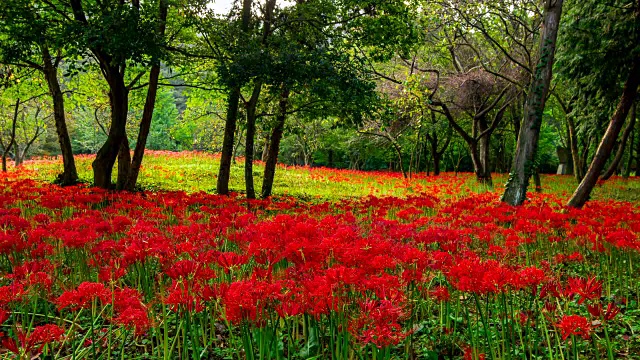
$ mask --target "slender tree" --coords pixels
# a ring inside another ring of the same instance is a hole
[[[64,13],[64,6],[56,2],[9,0],[0,2],[0,62],[12,64],[16,66],[34,69],[42,73],[46,81],[52,102],[53,112],[57,136],[63,163],[63,171],[58,177],[57,182],[62,185],[72,185],[78,181],[78,177],[65,115],[64,95],[61,89],[58,72],[64,57],[65,52],[62,45],[65,39],[64,26],[57,20],[58,12]]]

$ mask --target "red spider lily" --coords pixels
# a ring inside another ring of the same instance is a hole
[[[464,346],[463,349],[464,353],[463,358],[463,360],[484,360],[486,359],[486,355],[484,353],[480,353],[469,346]]]
[[[3,309],[0,309],[0,325],[4,323],[5,321],[9,319],[10,315],[10,314],[7,310]]]
[[[577,315],[566,315],[555,325],[560,329],[563,341],[565,340],[570,336],[579,336],[586,340],[589,339],[591,332],[591,325],[587,318]]]
[[[104,303],[109,303],[111,300],[111,292],[101,283],[82,282],[77,289],[64,292],[56,301],[59,309],[61,310],[68,307],[73,311],[85,308],[89,308],[92,304],[94,300],[98,300]]]
[[[215,272],[201,263],[191,260],[180,260],[166,268],[164,272],[169,277],[174,280],[182,279],[186,279],[198,281],[206,281],[216,277]]]
[[[147,311],[140,309],[132,307],[128,307],[117,316],[113,320],[114,323],[125,327],[134,329],[136,335],[141,335],[145,333],[150,327],[150,322]]]
[[[360,303],[360,315],[351,321],[349,327],[349,331],[355,335],[363,344],[371,343],[380,348],[386,347],[400,342],[410,334],[410,331],[404,331],[399,323],[406,316],[402,308],[386,300],[376,301],[372,300],[368,300]]]
[[[22,348],[22,352],[31,356],[36,355],[41,353],[44,346],[53,342],[60,341],[65,332],[64,329],[52,324],[43,325],[35,327],[31,333],[27,334],[22,330],[18,328],[17,333],[19,344],[17,344],[15,340],[10,338],[6,338],[2,340],[2,345],[15,354],[20,354]]]
[[[571,298],[577,295],[580,297],[577,304],[582,304],[586,300],[591,300],[600,299],[602,292],[602,282],[597,281],[595,277],[591,277],[587,279],[579,278],[572,278],[568,279],[568,285],[566,290],[565,288],[565,293],[567,297]]]
[[[618,314],[621,310],[613,303],[608,303],[606,311],[603,312],[603,308],[601,303],[592,305],[587,305],[587,309],[592,316],[603,319],[606,321],[610,321],[614,319]]]
[[[178,282],[174,281],[168,291],[163,303],[170,306],[173,311],[178,311],[183,309],[188,311],[201,312],[204,308],[202,301],[202,299],[195,295],[199,292],[195,289],[196,285],[189,286],[189,284],[185,282]]]
[[[437,286],[430,290],[429,291],[429,296],[433,299],[437,301],[448,301],[450,298],[450,294],[448,288],[445,286]]]
[[[21,284],[14,283],[10,285],[0,287],[0,306],[5,306],[13,302],[21,301],[25,293],[24,286]]]

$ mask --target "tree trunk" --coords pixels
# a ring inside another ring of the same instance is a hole
[[[478,143],[479,147],[479,158],[481,166],[482,177],[480,180],[481,183],[489,186],[493,186],[491,173],[490,162],[490,134],[486,134],[486,135],[479,139]]]
[[[486,159],[483,159],[483,154],[482,156],[480,148],[478,141],[469,144],[471,159],[472,157],[472,162],[474,167],[474,171],[476,175],[477,181],[481,184],[485,184],[490,185],[491,181],[490,174],[488,180],[486,176],[486,171],[483,164],[486,162]]]
[[[544,14],[543,33],[541,37],[540,54],[534,77],[530,86],[524,111],[524,118],[521,126],[510,176],[501,200],[512,205],[521,205],[525,200],[530,177],[536,170],[535,163],[542,117],[552,75],[552,70],[558,30],[562,10],[563,0],[546,0]]]
[[[14,165],[16,168],[21,165],[22,161],[20,160],[22,159],[21,154],[20,148],[18,143],[16,142],[14,142]]]
[[[118,170],[116,186],[116,190],[125,190],[128,179],[130,175],[131,167],[131,158],[130,147],[128,139],[126,135],[125,136],[120,147],[117,158],[118,162]]]
[[[269,132],[266,132],[264,139],[264,144],[262,150],[261,161],[264,162],[266,161],[267,157],[269,144],[270,142],[270,136]]]
[[[245,162],[244,166],[245,170],[245,179],[246,197],[249,199],[254,199],[256,198],[254,186],[253,171],[254,146],[256,123],[256,109],[263,82],[257,81],[254,87],[252,95],[247,105],[246,112],[247,125],[245,145]]]
[[[128,109],[128,90],[125,85],[123,75],[118,66],[110,66],[106,77],[109,84],[109,95],[111,111],[111,123],[106,142],[103,145],[99,150],[92,164],[94,179],[94,185],[106,189],[111,188],[111,178],[114,164],[120,151],[123,140],[126,135],[126,124]]]
[[[630,176],[631,168],[633,164],[634,156],[634,150],[635,136],[636,132],[634,128],[630,137],[629,146],[629,154],[626,166],[625,167],[622,175],[625,179],[629,177]]]
[[[613,160],[605,172],[601,175],[601,180],[608,180],[616,171],[618,169],[624,153],[628,139],[635,125],[636,111],[635,101],[631,108],[629,115],[629,121],[627,125],[624,130],[620,143]]]
[[[600,174],[606,163],[615,144],[617,138],[632,105],[634,103],[640,81],[640,56],[636,56],[633,60],[631,71],[625,84],[623,92],[617,107],[609,123],[609,125],[600,143],[589,168],[583,179],[572,196],[567,205],[571,207],[580,208],[587,202]]]
[[[20,103],[20,99],[17,99],[15,105],[14,109],[14,113],[12,121],[12,128],[9,141],[2,154],[2,171],[7,173],[7,158],[10,151],[15,141],[16,126],[19,109]]]
[[[128,176],[124,189],[130,191],[134,191],[137,183],[140,169],[144,155],[145,148],[150,130],[157,94],[160,71],[160,64],[155,64],[150,68],[149,81],[146,99],[140,124],[138,136],[135,149]],[[158,31],[159,36],[164,36],[168,11],[168,0],[161,0],[159,3],[159,11],[158,18],[160,21]]]
[[[240,94],[241,90],[239,85],[232,88],[228,96],[226,120],[224,134],[220,165],[217,182],[217,187],[216,192],[220,195],[229,195],[229,181],[234,148],[234,137],[236,129],[236,125],[238,116],[238,109],[240,98]],[[243,0],[242,17],[241,29],[244,34],[248,33],[251,17],[251,10],[252,0]]]
[[[227,111],[226,120],[219,171],[218,175],[216,192],[220,195],[229,195],[229,184],[231,165],[234,148],[234,141],[238,112],[238,108],[240,96],[240,88],[235,88],[230,91],[227,106]]]
[[[279,102],[279,112],[276,118],[276,123],[272,131],[270,144],[269,146],[267,159],[265,165],[264,176],[261,195],[262,198],[267,198],[271,196],[279,149],[280,142],[283,134],[289,97],[289,89],[285,87],[282,92]]]
[[[566,116],[569,135],[569,141],[570,149],[572,157],[573,165],[574,175],[578,182],[580,182],[584,175],[584,170],[581,165],[582,163],[578,146],[578,141],[576,128],[575,123],[568,113]]]
[[[63,172],[58,177],[58,183],[63,186],[77,184],[78,177],[70,138],[66,124],[64,105],[64,98],[59,83],[57,75],[57,69],[54,65],[51,56],[47,47],[43,45],[41,49],[43,60],[43,73],[48,85],[49,93],[52,98],[53,104],[53,114],[59,143],[63,161]]]

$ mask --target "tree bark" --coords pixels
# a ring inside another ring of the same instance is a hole
[[[626,166],[625,167],[622,175],[625,179],[629,177],[630,176],[631,168],[633,164],[634,156],[634,152],[635,134],[636,132],[634,128],[630,137],[629,146],[629,154]]]
[[[234,149],[234,139],[238,115],[238,108],[240,100],[240,84],[231,89],[228,98],[226,119],[220,165],[217,182],[216,192],[220,195],[229,195],[229,183],[231,167]],[[243,0],[241,31],[247,35],[251,18],[251,10],[252,0]]]
[[[262,198],[267,198],[271,196],[279,149],[280,142],[283,134],[286,119],[290,90],[285,87],[282,92],[279,102],[279,112],[276,118],[276,123],[272,131],[271,140],[269,146],[267,159],[265,165],[264,176],[261,195]]]
[[[66,124],[64,105],[64,98],[59,83],[57,73],[57,69],[54,65],[53,60],[47,47],[42,44],[41,49],[43,61],[43,66],[42,70],[48,86],[49,92],[53,102],[53,113],[58,140],[62,156],[63,164],[63,172],[58,175],[58,183],[63,186],[76,184],[78,180],[78,176],[70,138]]]
[[[636,56],[633,60],[631,71],[626,81],[621,98],[615,111],[609,123],[609,125],[600,143],[589,168],[581,182],[573,194],[567,205],[568,207],[581,208],[587,202],[600,174],[606,163],[615,144],[616,140],[635,99],[640,81],[640,56]]]
[[[544,14],[543,33],[541,37],[540,56],[535,71],[535,75],[530,86],[524,111],[524,118],[521,126],[510,176],[501,200],[512,205],[520,205],[525,201],[529,179],[534,172],[536,167],[535,163],[542,117],[552,75],[552,69],[556,45],[557,34],[562,10],[563,0],[546,0]]]
[[[111,188],[111,178],[114,164],[121,148],[122,143],[126,135],[126,124],[128,109],[128,90],[124,82],[123,72],[121,72],[118,66],[110,66],[106,75],[110,90],[109,95],[111,111],[111,124],[106,141],[99,150],[92,164],[95,186],[107,189]]]
[[[120,147],[117,158],[118,162],[118,170],[116,186],[116,190],[125,190],[128,179],[130,174],[131,168],[131,157],[129,141],[127,136],[125,135]]]
[[[229,186],[228,188],[232,160],[234,148],[234,141],[238,112],[238,108],[240,96],[240,88],[235,88],[231,90],[228,99],[226,121],[219,169],[216,192],[220,195],[229,195]]]
[[[10,151],[15,141],[16,126],[20,103],[20,99],[17,99],[15,105],[14,109],[14,113],[12,121],[12,128],[10,138],[8,144],[4,149],[2,156],[2,171],[7,173],[7,158]]]
[[[124,189],[130,191],[134,191],[136,186],[150,129],[153,116],[158,86],[160,71],[160,63],[153,65],[150,70],[147,94],[142,116],[140,123],[138,136],[126,183]],[[168,0],[160,0],[159,5],[159,11],[158,15],[159,23],[158,32],[159,36],[164,36],[166,27],[166,22],[168,11]]]
[[[252,95],[247,105],[246,112],[247,126],[245,144],[245,162],[244,166],[245,170],[245,181],[246,197],[249,199],[256,199],[254,184],[253,173],[254,146],[256,123],[256,109],[262,86],[262,82],[258,80],[254,86]]]
[[[267,157],[269,144],[270,140],[270,136],[269,132],[266,132],[264,139],[264,143],[262,148],[261,161],[264,162],[266,161]]]
[[[619,167],[621,161],[624,154],[627,142],[632,131],[635,125],[636,111],[635,101],[631,108],[629,115],[629,121],[623,132],[622,138],[613,160],[605,172],[601,175],[601,180],[607,180],[616,172]]]
[[[578,147],[578,141],[576,127],[574,122],[570,115],[566,115],[567,119],[567,123],[569,134],[569,141],[570,149],[572,157],[573,165],[574,175],[577,181],[580,182],[584,175],[584,170],[582,166],[582,162],[580,154]]]
[[[493,186],[491,173],[490,162],[490,134],[486,134],[486,135],[479,139],[478,144],[479,150],[480,171],[482,175],[479,179],[480,182],[488,186]]]

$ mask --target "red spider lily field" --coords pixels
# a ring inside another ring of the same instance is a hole
[[[210,194],[215,180],[216,156],[194,153],[155,153],[149,155],[141,178],[146,191],[133,193],[109,192],[82,185],[63,188],[49,184],[60,165],[57,160],[35,160],[0,177],[0,287],[1,357],[29,359],[558,359],[640,359],[640,284],[638,280],[640,241],[640,212],[637,179],[615,178],[599,186],[592,201],[581,211],[563,206],[576,182],[570,176],[543,176],[543,193],[533,193],[523,207],[511,207],[498,201],[500,190],[479,189],[470,174],[419,175],[405,181],[401,174],[306,168],[279,167],[275,198],[246,201],[240,192],[228,198]],[[79,170],[89,171],[90,158],[79,157]],[[241,165],[234,166],[235,176],[242,171]]]

